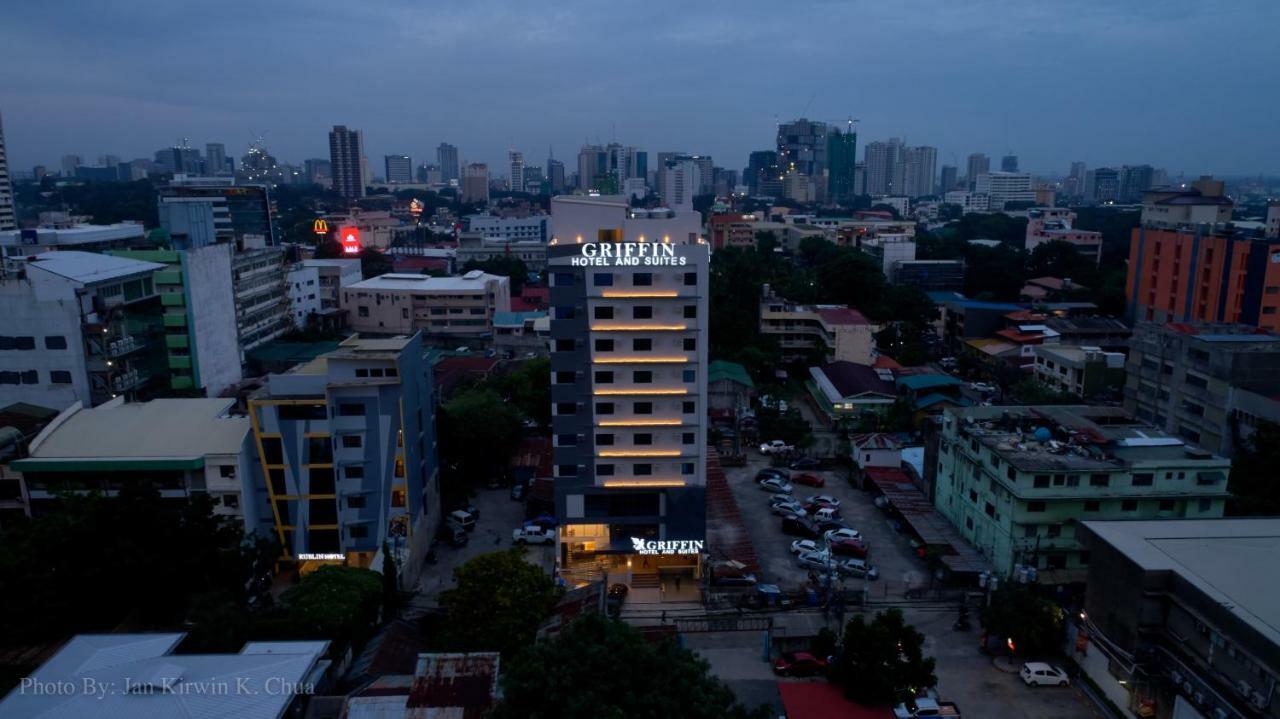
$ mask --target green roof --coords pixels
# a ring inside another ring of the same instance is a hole
[[[748,387],[754,389],[754,384],[743,365],[721,360],[711,361],[708,367],[708,383],[723,380],[730,380]]]
[[[899,377],[897,381],[898,387],[904,387],[913,392],[931,388],[961,385],[961,381],[953,377],[937,374],[921,374]]]
[[[917,400],[913,409],[919,410],[923,410],[939,403],[950,403],[956,406],[969,406],[972,404],[968,399],[962,398],[959,399],[938,393],[931,393]]]

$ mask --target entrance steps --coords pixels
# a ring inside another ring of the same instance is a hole
[[[655,589],[660,587],[660,579],[658,573],[633,573],[630,585],[633,588],[650,588]]]

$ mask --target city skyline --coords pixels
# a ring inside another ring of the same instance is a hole
[[[511,6],[482,19],[466,7],[423,10],[395,4],[307,9],[306,22],[289,37],[274,32],[302,8],[244,6],[174,35],[162,31],[174,15],[159,5],[140,3],[69,26],[44,6],[11,8],[0,38],[16,54],[42,60],[0,67],[0,93],[12,169],[25,172],[38,163],[53,168],[64,155],[144,157],[184,136],[196,147],[216,141],[238,158],[259,134],[273,154],[290,164],[325,155],[326,132],[337,123],[364,131],[367,157],[408,153],[416,164],[434,161],[434,147],[443,141],[460,147],[460,160],[504,167],[509,148],[541,166],[549,144],[563,161],[585,143],[617,141],[649,150],[710,154],[722,168],[742,169],[751,150],[771,149],[777,122],[803,117],[835,123],[857,116],[860,141],[903,137],[908,144],[938,147],[938,165],[963,165],[968,153],[1017,154],[1030,172],[1064,174],[1074,159],[1095,166],[1145,163],[1188,174],[1245,175],[1274,172],[1267,159],[1280,155],[1280,139],[1267,130],[1275,101],[1263,92],[1277,53],[1264,35],[1280,8],[1259,2],[1220,9],[1175,2],[1156,11],[1080,2],[1041,8],[996,2],[961,7],[939,6],[927,13],[869,6],[818,6],[790,9],[791,26],[816,30],[777,39],[773,6],[735,4],[732,18],[705,8],[683,8],[680,17],[637,8],[619,11],[572,3],[535,11]],[[853,26],[881,28],[861,36],[859,56],[904,58],[873,72],[844,72],[840,29]],[[112,29],[153,39],[132,52],[104,51]],[[398,82],[366,82],[361,79],[392,70],[423,86],[420,99]],[[631,46],[647,48],[645,64],[618,54],[618,31],[627,34]],[[317,53],[316,37],[342,37],[345,53]],[[514,118],[507,109],[541,104],[553,109]],[[904,54],[898,46],[907,31],[918,51]],[[313,80],[345,89],[340,102]],[[1179,92],[1196,96],[1197,102],[1167,102]],[[1159,46],[1138,41],[1154,31],[1162,36]],[[522,28],[510,37],[494,35],[504,26]],[[688,111],[695,106],[715,106],[717,114]],[[751,51],[771,41],[770,53]]]

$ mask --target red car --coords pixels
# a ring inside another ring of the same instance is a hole
[[[825,486],[825,480],[818,476],[811,474],[804,473],[793,476],[790,481],[794,484],[800,484],[819,488]]]
[[[818,502],[808,502],[802,504],[802,508],[811,516],[817,516],[818,511],[822,509],[830,509],[833,516],[837,518],[841,516],[840,508],[829,504]]]
[[[849,556],[862,559],[866,559],[868,549],[862,541],[848,539],[832,541],[828,545],[830,551],[834,554]]]
[[[816,657],[809,652],[789,652],[781,655],[774,665],[774,670],[776,674],[784,676],[811,676],[823,673],[827,666],[827,661]]]

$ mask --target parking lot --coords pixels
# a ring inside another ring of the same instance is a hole
[[[869,494],[851,485],[839,470],[805,472],[822,478],[826,485],[820,488],[794,484],[792,494],[800,501],[813,494],[828,494],[840,500],[841,517],[845,524],[861,532],[869,546],[868,560],[879,570],[879,579],[871,581],[869,589],[873,597],[897,594],[900,598],[906,586],[927,581],[927,567],[914,554],[905,536],[894,531],[884,513],[875,507]],[[746,526],[750,529],[762,572],[761,581],[780,585],[784,591],[794,591],[807,582],[809,571],[797,565],[789,546],[796,537],[782,533],[781,517],[771,512],[769,501],[772,493],[762,490],[755,481],[756,472],[770,465],[768,458],[756,453],[750,453],[746,467],[726,468],[726,473]],[[846,591],[862,591],[864,579],[849,578],[844,583]]]

